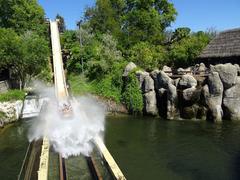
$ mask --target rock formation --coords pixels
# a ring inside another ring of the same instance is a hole
[[[202,63],[188,69],[179,68],[177,71],[178,76],[172,76],[172,70],[170,67],[164,66],[162,70],[155,70],[150,73],[143,71],[137,71],[136,76],[138,79],[143,96],[144,106],[143,113],[150,115],[156,115],[158,114],[168,119],[206,119],[216,122],[220,122],[224,119],[231,120],[240,120],[240,69],[239,65],[233,65],[229,63],[226,64],[210,65],[210,70]],[[124,75],[130,73],[129,69],[137,67],[131,63],[125,68]]]

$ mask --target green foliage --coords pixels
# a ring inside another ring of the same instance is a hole
[[[95,7],[88,8],[85,14],[86,21],[89,21],[92,28],[96,33],[104,33],[108,32],[116,38],[117,38],[120,43],[122,47],[128,47],[129,45],[133,45],[141,41],[145,41],[156,44],[161,44],[164,38],[164,31],[175,19],[177,14],[175,9],[172,3],[167,0],[150,0],[146,1],[140,0],[97,0]]]
[[[62,33],[66,30],[65,20],[64,19],[61,15],[57,14],[56,17],[57,21],[58,19],[58,24],[59,32]]]
[[[99,81],[95,80],[94,82],[96,89],[96,93],[107,98],[109,98],[113,100],[118,103],[122,102],[121,101],[121,96],[123,84],[122,78],[123,70],[126,65],[126,63],[124,62],[122,63],[117,63],[113,64],[113,68],[112,73],[107,74],[104,78]]]
[[[90,27],[97,33],[111,33],[115,38],[120,36],[121,32],[121,15],[123,12],[125,7],[125,3],[124,0],[97,0],[96,2],[96,6],[91,8],[87,8],[86,12],[85,13],[85,17],[89,22]]]
[[[0,102],[9,101],[20,100],[24,100],[25,94],[25,92],[24,91],[16,90],[10,90],[5,93],[0,94]]]
[[[146,70],[150,71],[157,67],[159,67],[165,63],[167,59],[167,52],[163,46],[155,46],[150,44],[146,42],[140,42],[135,45],[128,51],[129,61],[133,62],[142,68]]]
[[[205,46],[209,43],[210,39],[208,35],[205,33],[203,32],[193,33],[192,35],[182,39],[179,41],[172,44],[170,48],[171,49],[169,54],[170,58],[173,61],[170,63],[176,67],[187,67],[194,64],[194,62],[195,58],[199,55]]]
[[[183,27],[175,29],[174,33],[173,31],[173,35],[171,41],[172,42],[174,42],[182,40],[182,39],[187,37],[190,36],[191,29],[187,27]]]
[[[21,88],[24,88],[26,82],[27,82],[33,77],[39,74],[48,64],[47,58],[49,53],[48,44],[44,39],[40,37],[35,33],[31,32],[27,32],[19,37],[13,30],[1,28],[0,31],[0,55],[1,59],[0,64],[0,68],[10,68],[12,73],[17,77],[20,81]]]
[[[0,27],[5,28],[10,28],[14,29],[17,33],[21,34],[25,32],[26,31],[34,31],[41,35],[45,34],[47,29],[47,25],[45,24],[44,23],[44,11],[40,5],[39,5],[37,0],[0,0]]]
[[[91,79],[99,79],[104,78],[105,75],[111,73],[113,70],[113,64],[118,63],[123,60],[121,52],[117,49],[117,43],[110,34],[103,34],[99,41],[95,42],[94,43],[93,51],[91,51],[95,54],[91,54],[91,59],[87,63],[88,68],[87,71],[86,75]],[[86,51],[90,52],[92,48],[88,49],[89,47],[88,45]]]
[[[128,109],[131,113],[141,113],[143,108],[143,99],[141,91],[139,87],[139,83],[136,77],[135,72],[136,71],[134,71],[130,73],[127,80],[127,84],[122,94],[122,99],[123,101],[126,105]]]
[[[71,91],[73,94],[74,95],[82,95],[90,93],[95,93],[95,88],[92,82],[91,81],[90,83],[86,77],[82,75],[74,74],[73,73],[68,75],[68,82],[70,83]]]

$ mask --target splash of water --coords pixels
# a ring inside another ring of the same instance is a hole
[[[33,121],[28,135],[29,140],[31,141],[39,139],[45,136],[48,138],[55,151],[60,153],[64,158],[81,154],[88,156],[91,152],[93,148],[92,141],[97,137],[103,138],[104,129],[105,121],[105,110],[104,106],[98,103],[95,99],[88,97],[80,97],[71,102],[71,104],[73,109],[73,113],[71,117],[66,118],[62,116],[59,112],[58,106],[56,102],[52,98],[47,106],[46,110],[41,117],[37,121]]]

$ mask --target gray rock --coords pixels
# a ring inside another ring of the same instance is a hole
[[[169,85],[169,84],[173,84],[173,80],[165,73],[162,71],[160,71],[157,76],[158,86],[159,86],[158,89],[163,88],[167,89]]]
[[[156,98],[156,94],[155,91],[150,91],[146,93],[145,93],[143,97],[144,103],[144,113],[148,115],[152,115],[154,116],[158,115],[157,102]]]
[[[180,80],[180,78],[176,78],[178,79],[173,80],[173,86],[174,84],[177,88],[178,86],[178,84]]]
[[[209,119],[211,119],[215,122],[222,121],[223,112],[222,107],[223,88],[223,85],[220,78],[218,73],[217,72],[213,72],[209,75],[208,80],[208,85],[205,85],[203,88],[203,93],[205,101],[209,109],[210,114]]]
[[[154,91],[154,80],[150,77],[152,76],[148,75],[146,76],[145,76],[142,86],[142,90],[145,94],[146,93],[150,91]]]
[[[124,77],[128,76],[128,75],[133,69],[137,67],[133,62],[129,62],[131,63],[128,63],[124,70],[124,72],[122,76]]]
[[[169,76],[170,76],[172,75],[172,71],[171,67],[169,67],[165,65],[164,67],[163,65],[162,71],[164,72]]]
[[[194,105],[186,107],[183,108],[182,112],[181,117],[185,119],[195,119],[197,116],[197,114],[199,106],[194,104]]]
[[[201,74],[205,74],[205,72],[207,69],[204,63],[200,63],[200,64],[197,70],[198,72],[198,74],[203,75]]]
[[[167,94],[167,119],[171,120],[176,118],[178,115],[177,103],[178,103],[177,89],[173,84],[169,83],[168,85]]]
[[[180,75],[184,75],[185,73],[185,69],[181,68],[178,68],[177,70],[177,74]]]
[[[150,76],[148,75],[150,74],[145,71],[138,70],[137,72],[136,70],[136,74],[138,81],[139,79],[139,87],[142,89],[144,89],[143,84],[145,77]]]
[[[238,73],[238,76],[240,76],[240,66],[238,64],[234,64],[234,65],[237,69]]]
[[[230,64],[232,63],[229,63],[225,64],[219,64],[215,66],[211,66],[211,70],[218,72],[222,82],[225,89],[227,89],[231,87],[235,84],[236,84],[236,79],[238,74],[238,70],[237,66]]]
[[[207,114],[207,109],[205,107],[201,106],[197,105],[199,104],[194,104],[194,105],[186,107],[185,106],[182,110],[182,118],[187,119],[197,119],[206,120]]]
[[[160,88],[158,91],[158,93],[160,97],[164,95],[167,91],[168,90],[164,88]]]
[[[217,72],[213,72],[208,76],[208,80],[209,92],[212,96],[222,96],[223,90],[223,84],[218,73]]]
[[[151,72],[150,75],[154,81],[154,85],[156,90],[160,89],[160,86],[158,82],[158,75],[160,71],[159,70],[155,70]]]
[[[183,95],[182,93],[183,97],[183,100],[193,103],[195,103],[200,100],[201,91],[200,91],[195,87],[191,87],[193,88],[188,88],[184,90],[183,91]]]
[[[183,75],[178,84],[179,87],[183,89],[195,87],[197,86],[197,81],[192,75],[186,74],[187,75]]]
[[[224,115],[226,119],[233,120],[240,120],[240,83],[239,83],[228,89],[224,92],[223,104],[224,110]],[[239,76],[238,78],[240,78]]]
[[[0,105],[0,111],[2,115],[0,118],[0,120],[2,123],[2,125],[12,123],[10,122],[14,122],[18,120],[21,114],[23,105],[23,102],[19,100],[20,101],[5,102],[1,102]]]

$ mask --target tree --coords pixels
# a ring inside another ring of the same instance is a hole
[[[58,19],[58,22],[59,32],[62,33],[66,30],[65,20],[64,19],[61,15],[57,14],[56,19]]]
[[[175,30],[172,35],[171,39],[171,43],[182,40],[182,39],[187,37],[190,36],[191,29],[187,27],[183,27],[179,28],[175,29]]]
[[[136,43],[140,41],[146,41],[155,44],[162,44],[164,37],[164,31],[175,19],[177,14],[175,9],[172,3],[168,2],[168,0],[127,0],[127,8],[126,13],[123,17],[124,22],[123,26],[123,30],[128,40],[127,40],[130,45]]]
[[[121,15],[124,11],[125,5],[125,1],[123,0],[98,0],[96,1],[96,5],[95,7],[87,8],[86,12],[85,13],[85,20],[90,22],[90,25],[95,32],[98,33],[110,33],[116,38],[120,37],[121,31]]]
[[[31,78],[39,74],[47,65],[47,59],[49,52],[48,47],[48,43],[44,39],[40,37],[35,33],[29,31],[24,34],[20,36],[16,34],[13,30],[1,28],[0,31],[0,55],[1,59],[0,64],[0,68],[9,68],[14,75],[19,79],[20,85],[20,89],[25,87],[26,83],[31,80]]]
[[[168,2],[168,0],[97,0],[95,7],[90,8],[86,11],[85,15],[86,21],[89,21],[91,26],[94,31],[99,33],[104,33],[109,32],[113,37],[118,39],[122,46],[127,47],[131,46],[141,41],[157,44],[158,45],[162,43],[164,39],[164,31],[175,19],[177,14],[175,9],[172,3]]]
[[[171,62],[173,66],[178,67],[189,67],[189,66],[194,64],[194,62],[195,58],[199,55],[205,46],[209,43],[210,39],[208,34],[201,31],[200,31],[196,33],[193,33],[187,37],[182,39],[181,40],[174,43],[170,46],[169,59],[171,59],[172,62]]]
[[[137,64],[140,67],[148,71],[150,71],[163,65],[164,62],[167,62],[167,52],[163,46],[154,46],[147,42],[142,42],[135,44],[128,52],[128,60],[133,62]]]
[[[26,31],[35,31],[42,35],[45,34],[47,29],[45,24],[43,23],[45,22],[44,17],[44,11],[42,7],[38,4],[37,0],[0,0],[0,27],[5,28],[11,28],[15,30],[16,32],[20,34]]]

